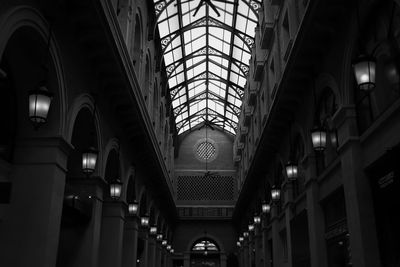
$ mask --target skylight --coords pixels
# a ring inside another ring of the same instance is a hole
[[[154,2],[168,80],[169,88],[178,135],[202,123],[210,123],[232,134],[236,133],[244,89],[249,69],[249,61],[251,54],[251,49],[254,43],[255,29],[258,20],[257,11],[261,6],[260,1],[250,0],[155,0]]]

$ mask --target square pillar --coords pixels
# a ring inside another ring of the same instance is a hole
[[[263,262],[263,267],[272,267],[271,264],[271,260],[270,249],[268,239],[268,225],[267,218],[264,214],[262,221],[262,236]]]
[[[90,220],[87,224],[78,226],[68,229],[61,228],[58,250],[58,262],[64,263],[68,262],[67,266],[80,267],[98,267],[101,224],[102,219],[103,189],[105,185],[105,181],[99,177],[92,176],[88,179],[87,177],[83,178],[72,178],[67,180],[67,184],[70,185],[76,195],[82,199],[86,198],[91,203],[91,216]],[[63,245],[63,238],[67,239],[66,243],[71,243],[71,240],[68,240],[71,235],[77,236],[73,245],[73,251],[69,253],[62,253]]]
[[[124,203],[117,201],[111,201],[103,203],[103,214],[101,232],[100,254],[99,263],[99,267],[110,267],[108,266],[118,267],[122,266],[123,235],[124,231],[126,205]]]
[[[124,229],[123,246],[123,251],[122,266],[125,267],[136,267],[137,265],[137,256],[138,234],[138,222],[139,218],[136,216],[129,216],[126,220]]]
[[[154,236],[149,236],[148,241],[148,266],[151,267],[155,267],[156,261],[156,240]]]
[[[263,267],[263,257],[262,240],[262,236],[261,225],[259,224],[260,225],[255,225],[254,240],[255,258],[255,266],[258,267]]]
[[[45,138],[34,138],[19,140],[15,147],[14,158],[14,164],[12,168],[12,189],[8,215],[4,220],[0,241],[0,257],[2,266],[11,266],[16,267],[31,266],[52,267],[56,265],[57,252],[64,194],[67,158],[72,148],[62,137],[47,137]]]
[[[246,267],[250,267],[249,262],[249,237],[245,237],[244,239],[243,246],[243,261],[244,265],[242,266]]]
[[[280,267],[283,263],[281,262],[282,258],[281,256],[282,250],[279,233],[279,225],[278,212],[278,208],[276,203],[273,203],[271,209],[272,219],[271,217],[272,233],[273,253],[273,267]]]
[[[357,119],[357,114],[354,106],[342,106],[336,113],[333,120],[337,128],[340,145],[338,149],[341,160],[341,167],[346,207],[347,222],[349,233],[351,261],[353,266],[360,266],[367,267],[380,266],[380,260],[373,204],[371,190],[368,177],[365,176],[363,165],[363,152],[358,134]]]

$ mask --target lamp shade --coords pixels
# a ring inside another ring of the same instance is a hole
[[[269,204],[265,202],[263,202],[262,207],[262,212],[265,214],[270,212],[271,208],[270,204]]]
[[[31,121],[36,129],[42,124],[46,122],[47,120],[48,113],[52,99],[52,95],[47,89],[45,86],[39,86],[39,87],[33,90],[29,91],[29,116]]]
[[[322,151],[326,148],[327,134],[326,130],[321,127],[315,127],[311,132],[312,143],[313,145],[314,150],[318,151]]]
[[[285,166],[286,174],[288,179],[293,180],[297,178],[298,176],[298,165],[293,162],[291,162],[289,161]]]
[[[118,179],[117,179],[109,183],[110,189],[110,195],[112,199],[118,200],[120,198],[122,190],[122,182]]]
[[[255,215],[254,218],[254,224],[260,224],[261,222],[261,217],[257,215]]]
[[[148,227],[149,225],[149,217],[146,215],[145,215],[141,217],[141,226],[144,227]]]
[[[162,234],[157,234],[157,238],[156,236],[157,241],[158,241],[162,242],[163,236]]]
[[[358,88],[361,90],[365,90],[366,91],[371,90],[375,88],[376,61],[373,57],[369,57],[364,55],[360,55],[357,59],[353,61],[353,67],[354,73]]]
[[[128,211],[129,215],[137,215],[138,209],[138,203],[136,201],[132,201],[134,202],[128,204]]]
[[[92,174],[95,170],[97,160],[98,156],[98,152],[94,147],[90,147],[82,152],[82,171],[87,175],[88,175]]]
[[[153,236],[157,235],[157,227],[156,226],[152,226],[151,228],[150,226],[150,232],[149,230],[151,236],[152,234]]]
[[[278,201],[280,200],[280,196],[281,192],[280,189],[276,188],[272,188],[271,193],[271,197],[273,201]]]
[[[255,231],[254,230],[254,224],[249,224],[248,227],[249,232]]]

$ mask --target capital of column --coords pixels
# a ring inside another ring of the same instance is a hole
[[[103,217],[119,217],[124,220],[127,208],[127,204],[125,202],[119,201],[106,201],[104,202],[103,203]]]

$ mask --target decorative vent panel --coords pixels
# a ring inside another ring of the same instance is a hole
[[[233,212],[234,208],[232,207],[178,207],[178,214],[181,219],[210,219],[208,218],[217,219],[231,219]]]
[[[182,176],[178,176],[177,183],[177,200],[207,200],[226,201],[230,201],[234,200],[234,180],[233,176],[226,176],[222,175],[216,176],[192,175],[188,176],[184,175]]]
[[[214,159],[216,156],[216,147],[211,143],[207,141],[205,141],[197,145],[196,152],[198,157],[204,160],[210,161]]]

